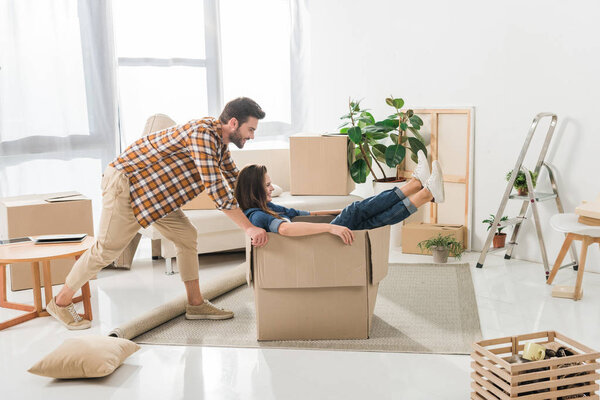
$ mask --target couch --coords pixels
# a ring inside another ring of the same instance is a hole
[[[257,148],[259,144],[254,143],[254,148],[241,150],[232,148],[231,152],[233,160],[240,169],[245,165],[254,163],[266,165],[273,183],[279,186],[284,192],[280,195],[273,198],[273,202],[282,206],[311,211],[328,209],[338,209],[362,198],[354,195],[340,196],[299,196],[290,194],[290,171],[289,148]],[[245,233],[222,212],[215,209],[210,210],[183,210],[198,231],[198,243],[197,248],[199,254],[241,249],[245,247]],[[139,230],[141,235],[152,240],[152,258],[164,257],[166,261],[166,274],[173,274],[173,260],[177,254],[174,244],[165,238],[152,226]],[[147,134],[174,125],[174,121],[162,114],[158,114],[149,118],[144,131]],[[257,134],[260,135],[260,129]]]

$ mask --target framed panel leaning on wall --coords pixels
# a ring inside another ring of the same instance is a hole
[[[473,133],[474,108],[441,109],[416,109],[412,110],[424,121],[420,132],[428,143],[429,161],[439,160],[444,171],[445,193],[446,201],[441,204],[430,203],[420,208],[418,212],[408,218],[405,222],[418,222],[456,224],[466,225],[468,233],[468,249],[471,249],[473,165],[474,137]],[[400,176],[411,177],[415,164],[408,156],[405,163],[398,166]]]

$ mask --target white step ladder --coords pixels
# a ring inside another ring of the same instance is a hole
[[[517,239],[521,225],[528,218],[527,215],[530,205],[532,210],[532,216],[535,226],[544,266],[546,279],[549,279],[550,267],[544,242],[538,212],[537,203],[554,199],[559,213],[564,213],[555,178],[551,168],[544,162],[557,122],[557,115],[552,113],[539,113],[533,120],[523,147],[512,172],[493,222],[476,267],[482,268],[487,254],[493,251],[499,251],[506,250],[505,259],[510,259],[514,248],[518,244]],[[534,134],[540,120],[550,116],[551,122],[533,173],[538,175],[542,168],[546,168],[552,189],[552,193],[541,193],[535,192],[529,170],[522,165]],[[490,247],[497,227],[513,226],[511,238],[504,248],[494,249]],[[508,200],[517,200],[523,202],[518,216],[505,221],[500,221],[506,207]],[[520,170],[525,173],[528,190],[528,195],[511,194],[514,182]],[[577,271],[578,265],[574,244],[570,246],[572,262],[560,268],[572,267]]]

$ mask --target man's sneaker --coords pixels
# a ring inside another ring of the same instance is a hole
[[[73,303],[72,303],[65,307],[58,306],[55,302],[55,298],[53,298],[50,303],[48,303],[46,307],[46,311],[52,316],[64,325],[70,330],[77,330],[88,329],[91,325],[91,321],[82,318],[76,311]]]
[[[431,175],[424,185],[425,188],[429,190],[433,197],[433,201],[436,203],[443,203],[445,198],[444,190],[443,173],[440,165],[438,161],[434,160],[432,164],[432,171]]]
[[[417,154],[418,159],[418,163],[413,172],[412,176],[420,181],[422,186],[424,187],[431,174],[428,162],[427,157],[422,150],[419,150]]]
[[[204,300],[204,303],[200,305],[193,305],[187,304],[185,318],[189,320],[220,320],[233,318],[234,314],[232,311],[225,310],[217,307],[207,300]]]

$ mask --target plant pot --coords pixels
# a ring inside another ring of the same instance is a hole
[[[405,185],[409,181],[405,178],[401,178],[397,179],[394,177],[385,179],[377,180],[373,180],[373,185],[374,195],[380,194],[381,192],[397,187],[399,188]]]
[[[447,263],[449,252],[448,248],[442,247],[437,247],[432,249],[433,261],[435,263]]]
[[[501,248],[505,247],[506,233],[498,233],[494,235],[493,240],[493,247],[496,248]]]
[[[527,196],[528,194],[528,189],[526,188],[518,188],[517,191],[518,195],[521,196]]]

